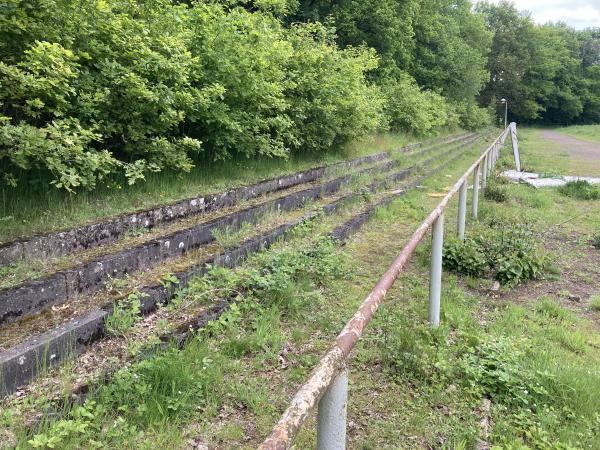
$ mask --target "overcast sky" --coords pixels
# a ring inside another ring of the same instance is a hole
[[[574,27],[579,29],[589,27],[600,27],[600,0],[513,0],[518,9],[530,11],[534,20],[539,23],[563,21]],[[500,0],[492,0],[497,4]]]

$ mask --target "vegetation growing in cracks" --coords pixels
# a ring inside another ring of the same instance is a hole
[[[505,285],[514,286],[520,283],[540,276],[547,265],[547,259],[533,232],[532,227],[526,224],[513,223],[493,218],[488,222],[472,228],[467,235],[464,242],[455,238],[446,240],[443,250],[443,265],[446,269],[462,274],[475,277],[490,275]]]
[[[195,301],[203,302],[225,299],[232,302],[228,310],[193,337],[183,349],[169,349],[152,358],[119,370],[110,384],[102,387],[82,405],[70,405],[63,419],[41,423],[38,432],[28,437],[23,443],[32,448],[73,448],[92,445],[101,439],[104,445],[132,442],[140,438],[138,427],[151,427],[183,419],[198,409],[214,412],[229,394],[242,398],[249,409],[263,407],[249,392],[232,392],[243,388],[228,385],[223,382],[223,372],[238,356],[268,353],[267,359],[280,347],[282,337],[276,326],[282,315],[295,316],[319,298],[319,289],[325,281],[344,275],[348,269],[336,251],[334,242],[328,238],[319,238],[315,241],[306,241],[297,248],[281,248],[260,254],[253,258],[253,264],[237,270],[216,267],[206,276],[198,278],[179,295],[178,302]],[[119,323],[130,325],[129,319],[135,315],[131,307],[126,307],[127,313],[119,315]],[[307,234],[311,227],[308,222],[298,234]],[[217,353],[214,346],[217,342],[220,349]]]

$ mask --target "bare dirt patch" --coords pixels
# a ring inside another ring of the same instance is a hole
[[[589,306],[589,299],[600,291],[600,251],[594,248],[588,241],[588,237],[577,233],[571,233],[564,235],[547,235],[544,240],[544,247],[549,252],[553,264],[560,270],[559,274],[528,282],[509,290],[489,291],[489,296],[492,303],[502,302],[527,303],[535,301],[541,297],[547,296],[559,301],[561,305],[593,323],[600,331],[600,314],[592,311]],[[484,305],[482,313],[484,321],[486,309]]]

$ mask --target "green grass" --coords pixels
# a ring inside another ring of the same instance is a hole
[[[563,195],[581,200],[596,200],[600,199],[600,187],[593,185],[586,181],[582,180],[578,180],[576,181],[569,181],[564,185],[559,187],[558,190]]]
[[[577,151],[571,152],[568,145],[560,145],[543,137],[543,129],[537,128],[519,127],[518,132],[521,149],[522,170],[539,173],[544,176],[550,176],[554,177],[564,175],[597,176],[600,171],[600,161],[588,155],[585,159],[578,157]],[[554,129],[577,138],[584,139],[584,137],[574,134],[571,129],[576,127]],[[514,162],[510,161],[509,167],[514,169]],[[508,150],[507,154],[511,149],[509,140]]]
[[[19,183],[17,189],[0,185],[0,243],[23,236],[65,228],[186,198],[225,190],[264,179],[336,162],[341,160],[395,148],[422,139],[403,134],[382,134],[352,144],[337,152],[301,155],[286,160],[275,158],[233,159],[225,161],[199,163],[190,173],[179,174],[168,172],[147,175],[145,181],[130,187],[123,183],[113,186],[100,186],[94,191],[71,194],[46,186],[43,176]],[[450,129],[440,134],[450,134]]]
[[[573,168],[573,164],[568,153],[556,144],[545,139],[541,135],[541,129],[533,128],[519,127],[518,132],[522,170],[525,171],[557,175],[565,175],[570,174]],[[508,145],[505,148],[504,156],[512,151],[510,144],[510,140],[506,140]],[[510,168],[515,166],[511,159]]]
[[[253,226],[250,222],[244,222],[238,227],[232,227],[228,226],[222,229],[217,229],[213,230],[212,234],[216,241],[224,248],[230,248],[239,244],[242,239],[252,230]]]
[[[591,297],[589,303],[591,309],[595,311],[600,312],[600,295],[595,295]]]
[[[571,126],[559,128],[555,130],[579,139],[587,140],[593,142],[600,143],[600,125],[574,125],[576,126]]]

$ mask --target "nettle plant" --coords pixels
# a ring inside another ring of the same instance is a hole
[[[494,227],[477,227],[462,241],[455,239],[449,239],[444,243],[443,256],[443,264],[446,269],[461,274],[475,277],[492,276],[502,284],[508,286],[514,286],[527,280],[539,277],[547,265],[547,257],[543,252],[538,243],[530,225],[514,223],[500,220],[494,222]]]

